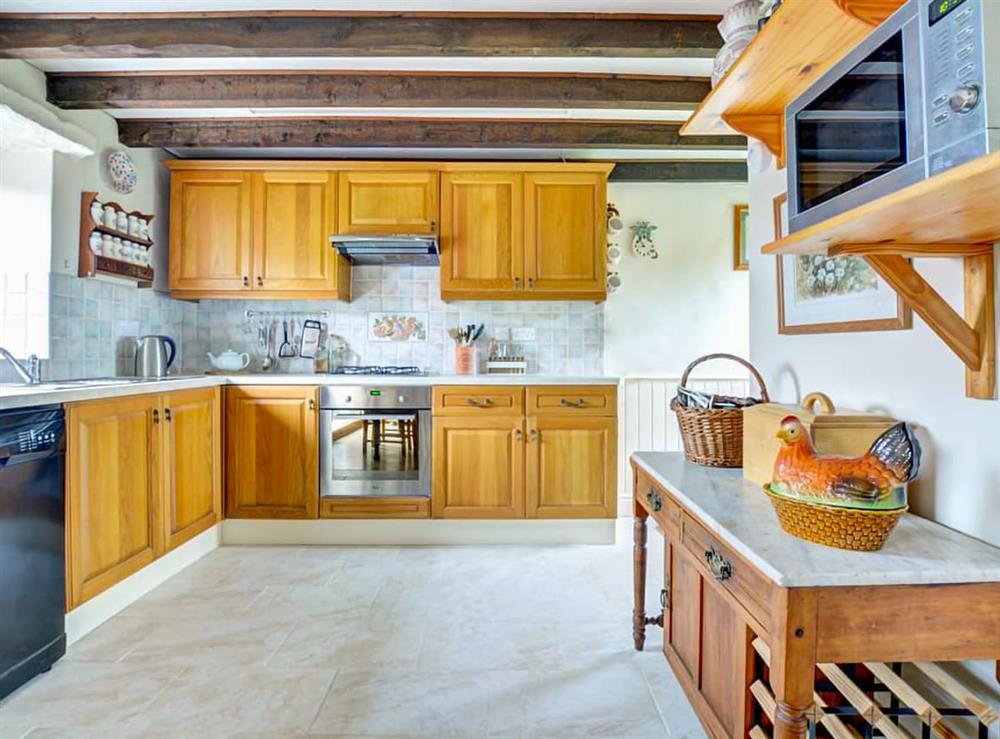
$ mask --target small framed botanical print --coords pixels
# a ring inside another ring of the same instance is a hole
[[[908,306],[871,268],[863,258],[854,256],[832,257],[817,255],[778,255],[777,260],[778,321],[780,334],[802,334],[893,330],[912,328],[912,314]],[[781,239],[787,231],[787,194],[783,193],[773,200],[774,239]]]
[[[733,266],[734,270],[749,270],[749,265],[747,251],[747,223],[749,212],[749,206],[745,204],[739,204],[734,206],[733,231]]]

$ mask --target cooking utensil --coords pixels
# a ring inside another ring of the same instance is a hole
[[[261,367],[262,371],[269,371],[276,365],[276,361],[271,353],[271,344],[273,331],[273,327],[271,323],[262,323],[259,325],[258,342],[258,348],[262,350],[264,354],[264,358]]]
[[[289,329],[288,320],[282,321],[283,329],[283,341],[279,348],[278,353],[278,358],[291,358],[297,356],[293,346],[289,341]]]
[[[299,356],[306,358],[314,358],[318,350],[321,334],[321,322],[314,320],[308,319],[303,322],[300,342]]]

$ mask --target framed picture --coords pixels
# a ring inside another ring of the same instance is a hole
[[[777,259],[778,322],[780,334],[799,334],[899,330],[912,328],[912,313],[899,296],[874,272],[863,258],[854,256],[832,257],[821,255],[779,255]],[[773,200],[774,233],[776,241],[787,234],[787,193],[782,193]]]
[[[368,314],[368,340],[374,342],[392,342],[403,343],[426,342],[427,338],[428,315],[424,313],[384,312],[373,312]]]
[[[734,270],[749,270],[749,265],[747,251],[747,223],[749,212],[749,206],[746,204],[738,204],[733,207],[734,216],[733,220],[734,224],[733,233],[733,266]]]

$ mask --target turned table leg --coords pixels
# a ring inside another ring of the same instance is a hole
[[[633,537],[634,541],[633,556],[634,605],[633,612],[633,634],[634,646],[637,651],[642,651],[644,646],[646,621],[645,614],[646,563],[647,547],[647,512],[636,504],[634,514]]]
[[[813,703],[816,656],[816,597],[814,591],[806,589],[785,589],[779,597],[778,622],[775,632],[771,658],[771,681],[776,704],[774,722],[774,739],[806,739],[809,731],[808,719]]]

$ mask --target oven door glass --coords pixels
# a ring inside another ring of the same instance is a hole
[[[800,213],[906,164],[907,156],[903,36],[900,30],[797,114],[794,119],[797,154],[798,200]]]
[[[388,412],[323,411],[321,465],[321,494],[353,496],[404,496],[429,495],[429,456],[425,449],[429,440],[429,415],[426,411]]]

